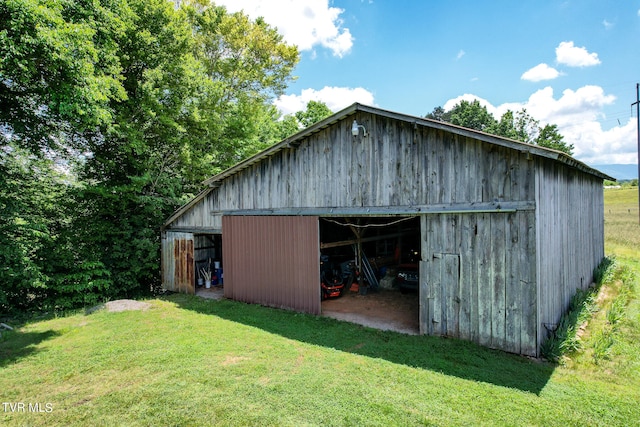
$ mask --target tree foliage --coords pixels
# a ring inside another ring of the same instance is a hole
[[[468,101],[462,100],[447,112],[441,107],[437,107],[424,117],[431,119],[448,122],[460,126],[516,140],[523,142],[557,150],[572,155],[574,146],[565,142],[556,124],[548,124],[541,128],[539,121],[535,119],[524,109],[515,113],[509,109],[497,120],[478,100]]]
[[[307,104],[305,110],[301,110],[294,113],[286,115],[279,120],[276,126],[279,139],[283,139],[317,123],[333,114],[333,113],[324,102],[311,100]]]
[[[305,110],[299,111],[294,114],[299,123],[302,128],[306,128],[326,118],[333,114],[333,113],[325,103],[318,101],[311,100],[307,104]]]
[[[28,0],[13,0],[0,2],[0,127],[22,145],[35,150],[60,147],[81,139],[72,137],[99,126],[109,126],[113,117],[108,103],[123,100],[126,96],[120,81],[120,67],[117,55],[118,44],[129,16],[125,3],[117,0],[86,2]]]
[[[450,123],[460,126],[481,131],[488,131],[496,128],[496,122],[493,116],[488,111],[486,107],[481,105],[477,100],[470,102],[463,100],[450,111]]]
[[[167,0],[7,0],[0,4],[0,151],[3,247],[0,251],[0,304],[22,309],[31,306],[61,308],[93,303],[100,299],[148,292],[159,284],[160,228],[164,219],[201,187],[204,179],[278,140],[277,113],[270,101],[285,90],[298,59],[297,49],[284,43],[282,37],[261,19],[252,21],[242,13],[232,13],[203,1],[186,2],[179,8]],[[56,164],[65,172],[54,174]]]
[[[539,132],[535,140],[535,143],[540,146],[564,152],[570,155],[573,153],[574,145],[566,143],[559,131],[557,125],[553,124],[546,124]]]

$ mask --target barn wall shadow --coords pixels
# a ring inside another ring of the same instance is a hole
[[[477,381],[515,389],[539,395],[549,380],[554,370],[555,365],[479,346],[470,342],[447,338],[410,335],[373,329],[321,316],[316,316],[227,300],[214,301],[184,294],[174,294],[165,298],[175,303],[181,308],[219,317],[231,321],[258,328],[290,339],[369,357],[383,359],[390,362],[441,373],[463,379]]]

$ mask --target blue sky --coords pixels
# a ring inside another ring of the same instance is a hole
[[[516,111],[523,108],[543,123],[556,123],[567,140],[575,145],[574,156],[589,164],[637,163],[636,117],[631,105],[636,100],[636,83],[640,81],[640,0],[496,1],[434,0],[217,0],[231,11],[242,10],[253,18],[260,16],[282,33],[286,41],[299,47],[301,60],[294,73],[297,77],[285,95],[274,101],[284,114],[302,109],[310,99],[321,100],[336,112],[356,101],[407,114],[423,116],[437,106],[450,108],[461,99],[479,99],[497,118],[508,109]]]

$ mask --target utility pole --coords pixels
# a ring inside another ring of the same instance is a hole
[[[637,115],[637,146],[638,152],[637,150],[638,160],[638,194],[639,198],[638,202],[639,210],[639,225],[640,223],[640,83],[636,83],[637,94],[637,98],[636,102],[631,105],[636,105]]]

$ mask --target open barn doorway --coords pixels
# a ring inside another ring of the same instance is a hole
[[[220,298],[222,295],[224,278],[222,260],[222,234],[217,234],[207,233],[205,234],[194,234],[194,247],[195,285],[195,291],[196,295],[207,298]]]
[[[418,217],[320,217],[320,234],[322,311],[323,315],[376,328],[415,334],[419,334],[419,264],[421,251],[420,244],[420,222]]]

